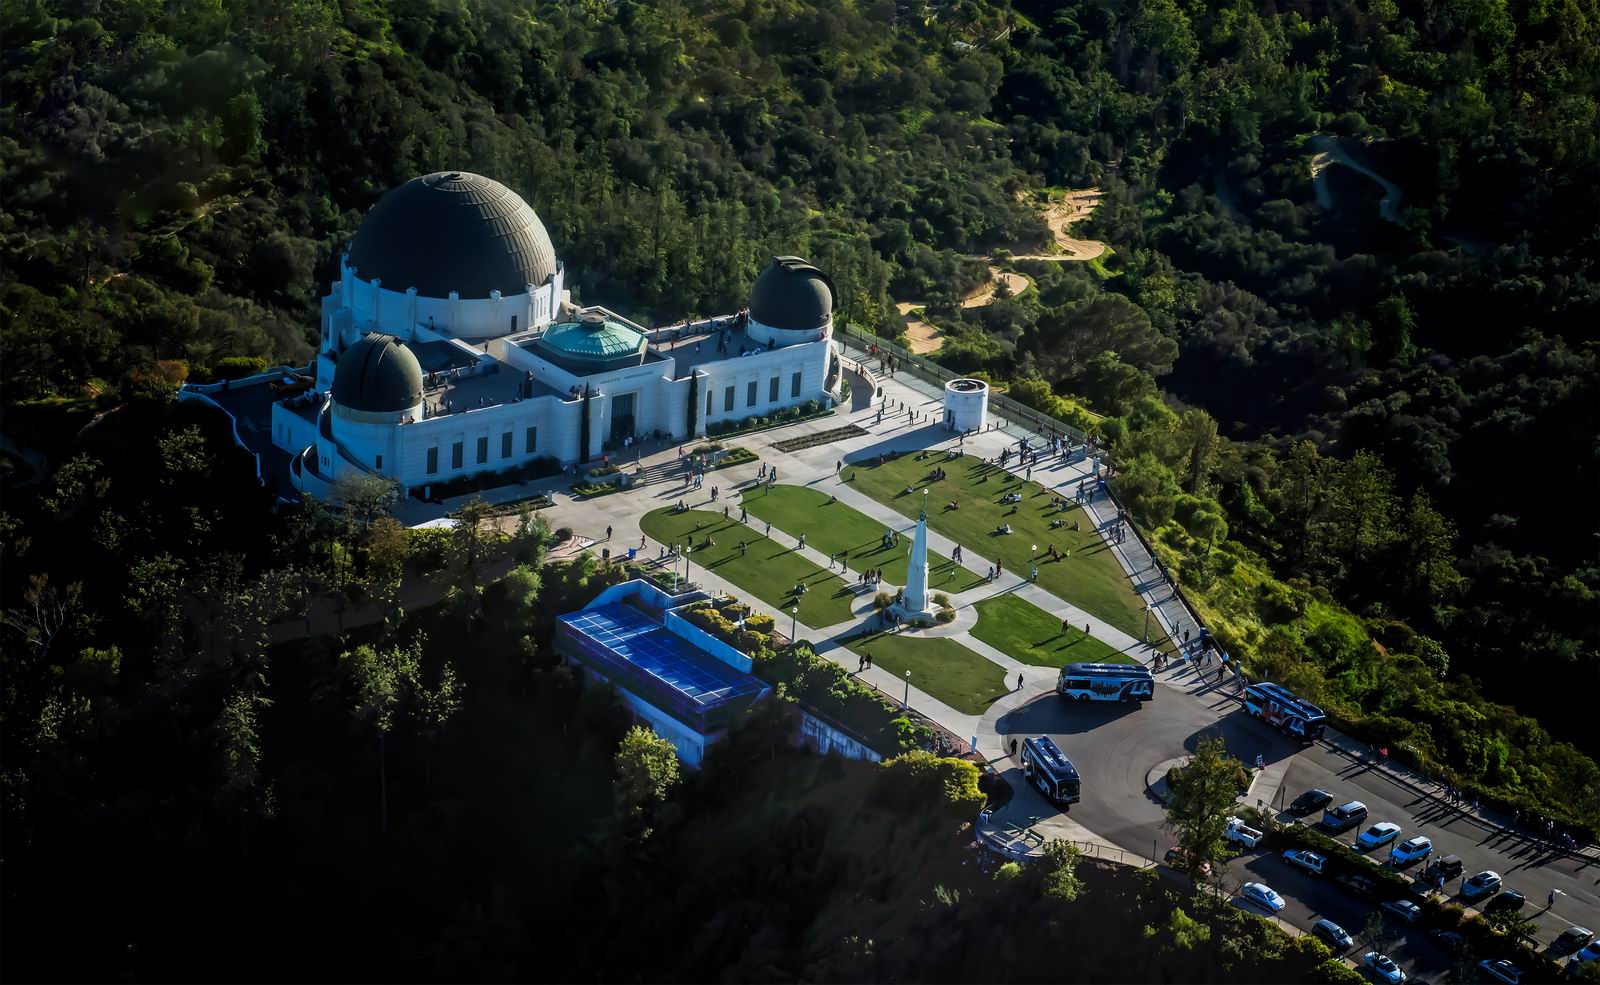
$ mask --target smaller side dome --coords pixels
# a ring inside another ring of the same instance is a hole
[[[376,413],[390,413],[408,410],[420,403],[423,397],[423,374],[418,360],[408,347],[393,336],[373,332],[365,336],[347,349],[339,358],[335,369],[332,392],[332,400],[340,406],[353,410]]]
[[[577,320],[551,325],[535,343],[535,348],[540,356],[562,368],[579,375],[588,375],[641,364],[647,354],[647,340],[643,334],[628,326],[606,318],[598,310],[579,313]]]
[[[799,331],[813,331],[823,329],[830,320],[834,303],[835,293],[831,280],[819,269],[800,257],[782,256],[777,258],[757,277],[752,289],[750,304],[750,318],[769,328]]]

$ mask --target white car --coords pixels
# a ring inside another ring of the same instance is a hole
[[[1417,836],[1393,847],[1390,854],[1390,862],[1397,867],[1406,865],[1428,857],[1433,851],[1432,840],[1425,836]]]
[[[1381,910],[1398,918],[1408,924],[1416,924],[1424,914],[1417,904],[1407,901],[1386,901],[1381,904]]]
[[[1241,889],[1241,895],[1249,901],[1275,912],[1283,909],[1285,905],[1283,898],[1271,888],[1262,883],[1250,882],[1243,885]]]
[[[1479,962],[1478,967],[1491,977],[1508,985],[1520,985],[1524,973],[1515,965],[1506,959],[1491,961],[1486,959]]]
[[[1360,835],[1356,841],[1356,846],[1361,849],[1370,850],[1380,847],[1393,841],[1398,837],[1402,830],[1399,825],[1392,822],[1383,821],[1373,825]]]
[[[1321,875],[1324,871],[1326,863],[1325,857],[1317,853],[1302,849],[1290,849],[1283,852],[1283,857],[1285,862],[1303,869],[1311,873]]]
[[[1399,985],[1407,980],[1407,976],[1388,956],[1374,951],[1366,953],[1362,959],[1362,965],[1372,973],[1374,978],[1389,985]]]
[[[1492,870],[1485,870],[1469,878],[1462,883],[1461,894],[1462,898],[1470,901],[1491,895],[1499,891],[1502,886],[1502,877]]]

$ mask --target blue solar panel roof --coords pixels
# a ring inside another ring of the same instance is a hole
[[[691,644],[667,630],[644,613],[626,603],[615,603],[559,617],[566,626],[667,685],[705,711],[740,698],[753,697],[768,688],[764,681],[744,673],[700,652]]]

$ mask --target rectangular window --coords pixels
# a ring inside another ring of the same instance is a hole
[[[381,471],[383,467],[383,456],[380,454],[375,456],[375,470]]]
[[[464,446],[462,441],[456,441],[452,447],[452,469],[461,469],[463,466],[463,456]]]
[[[438,447],[430,447],[427,451],[426,472],[430,475],[437,474],[439,462],[439,451]]]
[[[488,458],[488,440],[487,436],[481,436],[477,438],[476,447],[476,463],[483,464],[487,462]]]
[[[706,404],[705,413],[708,418],[713,414],[713,406],[714,394],[708,389],[706,396]]]
[[[758,385],[757,381],[750,381],[747,386],[747,407],[754,407],[757,401]]]
[[[775,403],[779,400],[780,386],[780,377],[776,376],[770,378],[768,402]]]
[[[725,388],[724,405],[725,412],[730,412],[734,410],[735,402],[735,387],[730,385]]]
[[[796,397],[800,396],[802,383],[802,372],[795,372],[792,377],[791,386],[791,397]]]
[[[535,453],[537,445],[537,427],[527,427],[525,434],[525,453],[530,455]]]
[[[502,459],[509,459],[513,453],[513,432],[507,431],[502,433],[501,446],[501,455]]]

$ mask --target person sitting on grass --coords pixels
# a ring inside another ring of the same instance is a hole
[[[997,528],[996,533],[1000,535],[1008,535],[1012,533],[1012,526],[1008,523],[1003,523]]]
[[[953,511],[959,508],[958,502],[954,500],[947,502],[946,507],[945,506],[946,511]]]
[[[1060,519],[1051,520],[1050,527],[1052,529],[1057,529],[1065,526],[1065,521]]]

